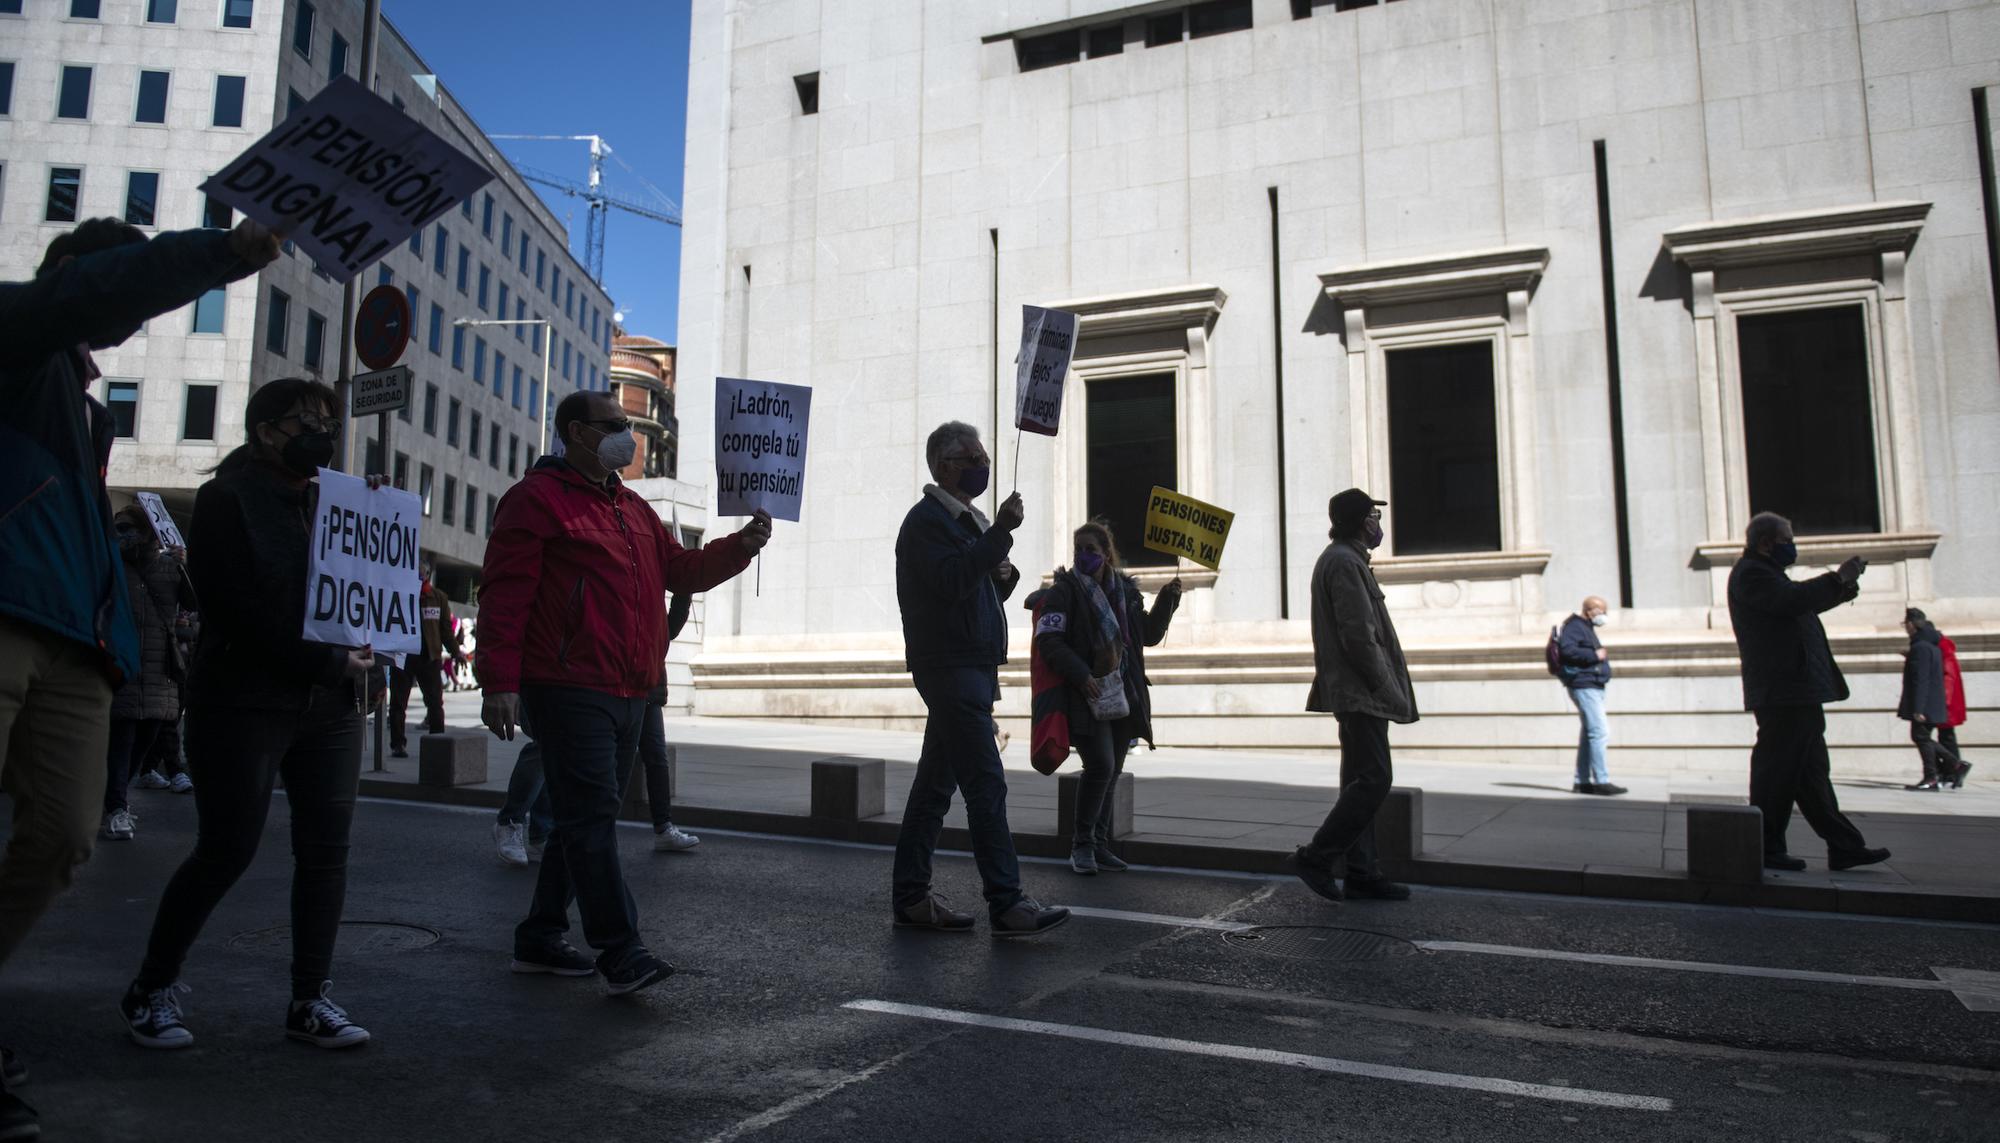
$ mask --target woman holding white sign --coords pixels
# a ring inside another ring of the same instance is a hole
[[[358,786],[362,736],[362,689],[374,690],[373,653],[303,639],[315,472],[331,460],[341,427],[333,390],[316,381],[288,377],[255,389],[246,412],[248,442],[228,455],[198,492],[191,531],[189,572],[207,609],[188,682],[186,753],[195,777],[199,829],[194,851],[172,876],[159,906],[143,964],[122,1003],[134,1041],[149,1048],[186,1048],[194,1041],[182,1017],[180,973],[185,957],[212,911],[251,863],[265,826],[275,778],[283,776],[290,813],[295,868],[292,893],[292,996],[285,1020],[286,1036],[329,1049],[359,1045],[369,1036],[326,997],[332,954],[343,908],[350,829]]]
[[[1136,581],[1121,569],[1118,552],[1108,524],[1099,518],[1075,530],[1073,565],[1056,571],[1052,585],[1029,596],[1025,606],[1041,609],[1035,632],[1037,653],[1066,683],[1070,738],[1084,766],[1073,823],[1072,869],[1079,874],[1124,870],[1127,865],[1110,849],[1113,796],[1130,744],[1143,737],[1151,746],[1150,697],[1144,669],[1144,648],[1162,642],[1181,597],[1182,585],[1178,576],[1162,588],[1149,612]]]

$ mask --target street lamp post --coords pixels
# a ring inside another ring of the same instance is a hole
[[[543,379],[538,413],[540,441],[537,452],[538,457],[548,451],[548,413],[550,402],[550,370],[553,354],[553,328],[551,319],[461,319],[454,320],[454,327],[525,326],[544,326],[541,354],[544,362]]]

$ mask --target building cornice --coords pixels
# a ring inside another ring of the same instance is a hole
[[[1079,322],[1078,339],[1108,335],[1169,330],[1191,330],[1198,327],[1204,336],[1210,331],[1227,300],[1227,292],[1211,284],[1193,284],[1162,289],[1094,296],[1047,303],[1047,308],[1076,313]]]
[[[1927,202],[1893,201],[1686,225],[1663,233],[1663,246],[1670,256],[1695,271],[1835,256],[1909,251],[1933,205]]]
[[[1551,257],[1546,246],[1514,246],[1428,257],[1340,267],[1319,276],[1326,297],[1344,307],[1352,308],[1528,291],[1545,271]]]

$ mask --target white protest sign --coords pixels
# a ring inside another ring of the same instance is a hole
[[[343,74],[198,188],[211,197],[289,235],[333,280],[344,283],[493,178],[491,171],[353,79]]]
[[[155,492],[136,492],[136,499],[145,512],[161,544],[168,547],[186,548],[186,543],[159,496]]]
[[[1074,313],[1024,305],[1021,346],[1016,360],[1017,370],[1016,426],[1020,429],[1050,436],[1057,434],[1064,384],[1073,352],[1078,320]]]
[[[310,538],[308,594],[303,633],[308,640],[349,647],[371,646],[375,652],[396,654],[422,651],[418,572],[421,499],[415,494],[386,485],[371,492],[365,479],[322,468],[319,472],[319,495]]]
[[[715,407],[718,514],[724,516],[749,515],[762,508],[776,519],[800,520],[811,394],[810,387],[718,377]]]

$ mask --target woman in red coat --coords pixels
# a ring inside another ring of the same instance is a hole
[[[1936,641],[1941,655],[1944,698],[1944,717],[1936,725],[1939,760],[1938,787],[1948,784],[1954,789],[1961,789],[1972,766],[1962,759],[1955,731],[1966,719],[1966,708],[1962,678],[1954,642],[1938,631]],[[1910,630],[1922,626],[1937,631],[1920,609],[1910,608],[1906,610],[1905,629]],[[1955,764],[1956,770],[1946,769]]]

